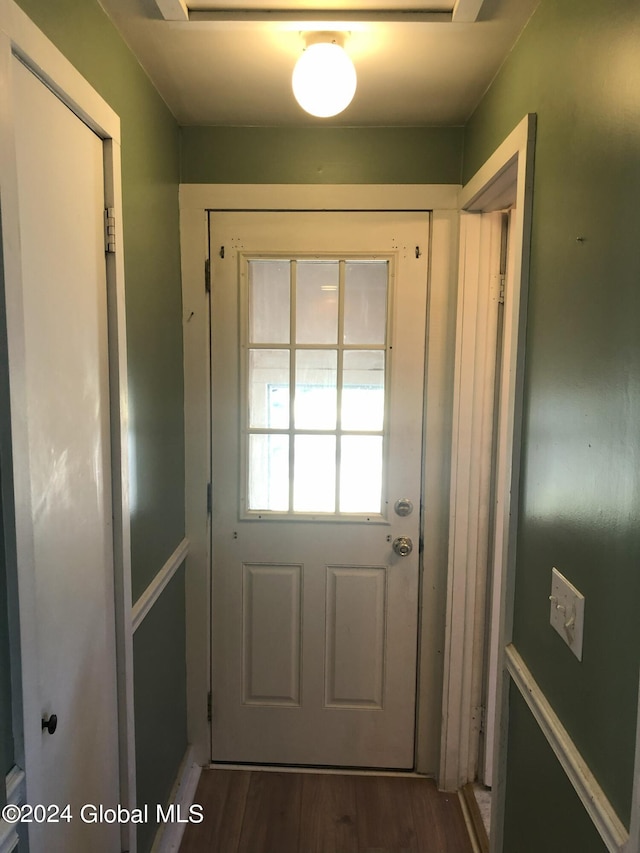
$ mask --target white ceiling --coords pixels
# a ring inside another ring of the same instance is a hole
[[[539,2],[534,0],[458,0],[458,6],[482,7],[476,23],[452,22],[453,0],[284,0],[264,6],[266,0],[196,0],[188,10],[183,0],[99,0],[129,45],[181,125],[294,125],[393,126],[460,125],[468,119]],[[303,48],[302,32],[317,29],[350,31],[345,47],[357,67],[358,87],[354,100],[344,113],[332,119],[314,119],[301,110],[291,92],[291,71]],[[159,7],[174,5],[185,12],[182,21],[164,20]]]

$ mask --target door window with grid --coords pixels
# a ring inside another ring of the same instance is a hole
[[[389,258],[354,257],[332,258],[242,258],[241,267],[245,290],[242,342],[245,446],[244,450],[245,514],[249,517],[314,516],[381,516],[383,508],[389,303],[391,274]]]

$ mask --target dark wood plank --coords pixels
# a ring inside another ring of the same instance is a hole
[[[300,850],[306,853],[358,853],[357,813],[356,794],[357,777],[349,775],[319,774],[305,774],[302,780],[302,797],[300,831]]]
[[[457,794],[439,793],[433,781],[419,778],[222,770],[208,770],[203,772],[194,801],[204,808],[204,823],[187,825],[179,853],[406,853],[473,853]]]
[[[357,824],[360,853],[397,853],[397,851],[419,851],[410,803],[403,784],[408,781],[399,777],[370,776],[358,777],[357,794]]]
[[[225,853],[233,853],[237,851],[243,823],[246,802],[251,776],[250,771],[222,770],[203,770],[193,802],[203,806],[204,819],[201,824],[187,824],[180,849],[180,853],[216,853],[221,850]]]
[[[405,779],[421,853],[474,853],[468,834],[457,794],[438,791],[433,780]]]
[[[299,853],[299,835],[302,783],[302,774],[269,772],[252,772],[247,799],[241,836],[237,849],[239,853]],[[228,853],[221,847],[221,853]]]

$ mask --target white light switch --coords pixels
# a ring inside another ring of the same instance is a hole
[[[554,566],[552,570],[552,580],[550,600],[550,621],[551,625],[567,644],[578,659],[582,661],[584,614],[585,598]]]

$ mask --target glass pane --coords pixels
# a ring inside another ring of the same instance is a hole
[[[315,344],[336,344],[338,329],[338,303],[339,265],[338,261],[298,261],[296,265],[296,339],[298,343]]]
[[[383,442],[382,436],[344,436],[341,440],[340,512],[349,513],[381,513]]]
[[[300,512],[335,512],[335,436],[298,435],[295,439],[294,485],[293,506],[294,510]]]
[[[341,420],[342,429],[376,431],[383,429],[384,421],[385,365],[385,353],[381,351],[344,351]]]
[[[289,350],[260,350],[249,350],[249,426],[253,428],[289,429]]]
[[[384,344],[386,339],[386,325],[388,266],[388,261],[348,261],[345,265],[344,344]]]
[[[249,435],[249,484],[248,509],[255,510],[287,511],[289,499],[289,437],[285,435],[261,435]]]
[[[336,429],[337,396],[337,351],[321,350],[298,350],[296,354],[295,419],[295,429]]]
[[[290,335],[290,262],[286,260],[253,260],[248,262],[249,272],[249,337],[251,343],[289,343]]]

